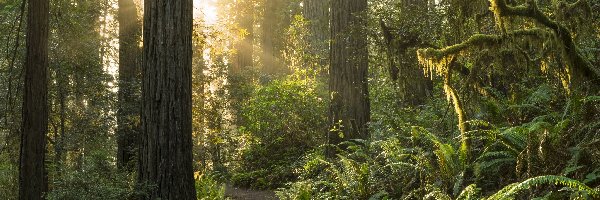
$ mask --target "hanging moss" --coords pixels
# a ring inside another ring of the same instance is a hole
[[[515,63],[514,67],[527,66],[531,63],[538,63],[542,72],[547,74],[551,73],[560,80],[567,93],[571,94],[572,80],[581,77],[596,81],[600,80],[600,70],[593,66],[580,53],[572,38],[571,32],[564,26],[552,20],[541,11],[534,0],[527,0],[525,4],[514,6],[508,5],[505,0],[490,0],[491,4],[490,9],[494,14],[497,25],[501,30],[501,34],[476,34],[461,43],[439,49],[429,48],[416,50],[419,63],[423,66],[424,73],[429,76],[442,76],[444,80],[444,91],[447,96],[447,101],[454,105],[454,110],[457,116],[462,139],[461,154],[465,160],[468,159],[469,140],[466,134],[468,130],[466,122],[467,117],[458,93],[451,84],[452,72],[452,64],[458,57],[469,57],[473,55],[481,55],[482,50],[495,49],[494,54],[504,55],[493,62],[495,66],[506,66],[506,53],[515,60],[509,63]],[[503,22],[513,17],[522,17],[526,19],[531,19],[538,24],[540,28],[528,28],[509,31]],[[585,7],[584,0],[565,5],[571,9],[578,7]],[[479,70],[472,71],[470,73],[487,73]],[[534,55],[530,53],[533,49],[538,50]],[[550,68],[550,66],[561,66],[558,68]],[[468,84],[478,85],[478,84],[469,82]],[[470,74],[471,77],[478,74]]]
[[[582,76],[597,83],[600,83],[600,69],[594,66],[585,58],[581,55],[580,51],[573,41],[570,31],[564,26],[552,20],[541,11],[538,7],[536,1],[528,0],[526,4],[517,6],[508,6],[505,0],[490,0],[491,4],[491,9],[494,14],[498,24],[502,24],[503,18],[506,17],[523,17],[531,19],[544,26],[552,30],[562,45],[563,53],[566,58],[567,63],[567,67],[571,67],[575,69],[566,70],[570,72],[577,70],[577,76]],[[568,5],[573,8],[576,7],[586,7],[581,5],[586,2],[580,2],[581,0],[579,1]]]
[[[543,29],[536,28],[532,29],[525,29],[511,32],[504,35],[482,34],[475,34],[465,41],[459,44],[446,47],[442,49],[436,49],[430,48],[417,50],[417,56],[420,64],[424,66],[426,74],[430,76],[437,75],[442,76],[447,73],[449,61],[450,61],[457,56],[465,56],[471,51],[476,51],[481,49],[498,48],[505,43],[509,43],[511,38],[530,38],[530,40],[536,39],[547,38],[549,34]]]

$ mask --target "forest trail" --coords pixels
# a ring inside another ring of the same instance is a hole
[[[276,196],[274,191],[260,191],[241,188],[234,187],[229,185],[226,186],[225,195],[227,197],[229,197],[235,200],[279,200]]]

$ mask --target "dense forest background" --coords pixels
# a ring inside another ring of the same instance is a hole
[[[236,187],[259,191],[273,191],[279,199],[600,199],[600,0],[171,0],[49,0],[0,0],[0,199],[239,199],[227,193],[225,188]]]

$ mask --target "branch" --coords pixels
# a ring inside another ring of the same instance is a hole
[[[472,48],[477,47],[488,47],[497,46],[503,43],[512,38],[517,37],[539,37],[542,35],[546,34],[546,31],[538,28],[532,29],[526,29],[510,32],[505,35],[483,34],[475,34],[465,41],[461,43],[450,46],[440,49],[429,48],[425,49],[420,49],[416,51],[420,59],[421,58],[429,60],[433,60],[435,62],[439,61],[447,57],[456,55],[467,51]]]
[[[512,6],[507,5],[505,0],[490,0],[492,9],[495,15],[497,20],[501,20],[502,17],[517,16],[530,18],[552,30],[563,44],[564,50],[567,55],[566,57],[570,60],[572,65],[577,69],[582,70],[583,75],[592,80],[600,81],[600,70],[593,66],[587,59],[582,56],[574,42],[568,29],[564,26],[552,20],[539,9],[535,0],[529,1],[526,5]],[[575,6],[584,2],[581,0],[570,5]]]

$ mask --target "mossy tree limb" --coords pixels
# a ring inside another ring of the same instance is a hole
[[[451,56],[455,56],[469,50],[473,48],[479,48],[492,47],[504,44],[507,40],[515,38],[524,37],[529,37],[538,38],[542,37],[548,33],[544,29],[536,28],[531,29],[524,29],[510,32],[505,35],[483,34],[475,34],[465,41],[461,43],[450,46],[440,49],[429,48],[425,49],[420,49],[416,52],[421,62],[428,60],[432,61],[436,63],[447,57]]]
[[[417,53],[420,63],[425,66],[426,71],[428,71],[431,76],[435,75],[443,76],[444,80],[444,89],[447,96],[447,100],[454,105],[454,109],[458,119],[458,125],[461,136],[461,160],[468,161],[470,156],[469,155],[470,143],[467,135],[468,129],[466,122],[468,120],[458,93],[451,84],[452,71],[461,71],[455,67],[451,67],[456,63],[456,57],[483,48],[488,48],[497,47],[507,43],[514,38],[524,38],[543,39],[548,34],[548,30],[537,28],[513,31],[503,35],[483,34],[477,34],[472,36],[462,43],[450,46],[440,49],[429,48],[425,49],[419,49]]]
[[[444,78],[444,89],[447,95],[448,101],[451,101],[454,106],[455,111],[457,115],[459,131],[460,131],[461,137],[460,158],[462,163],[465,164],[469,162],[469,157],[470,142],[468,137],[466,134],[468,130],[466,122],[466,115],[463,108],[463,105],[457,91],[452,87],[451,82],[452,70],[450,65],[448,70]]]
[[[571,32],[563,25],[551,19],[540,10],[535,0],[528,1],[525,5],[513,6],[508,6],[505,0],[490,0],[491,4],[491,9],[494,13],[498,21],[501,25],[503,17],[509,17],[513,16],[529,18],[534,20],[540,24],[552,30],[553,32],[562,44],[563,52],[569,61],[569,66],[573,67],[577,74],[577,76],[584,76],[587,80],[591,80],[597,83],[600,83],[600,69],[592,65],[587,59],[582,56],[573,40]],[[585,0],[581,0],[569,5],[573,6],[585,3]]]

